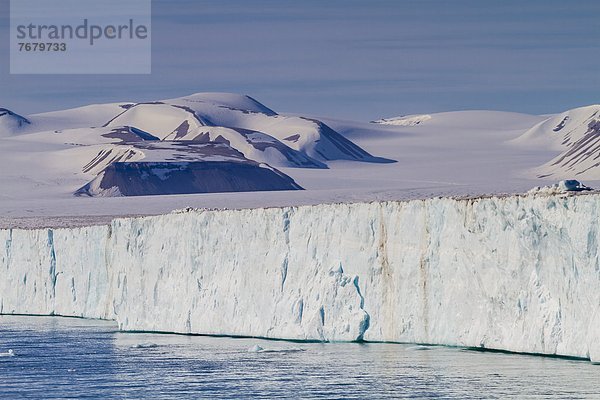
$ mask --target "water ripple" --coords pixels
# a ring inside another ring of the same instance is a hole
[[[472,352],[449,348],[386,344],[347,344],[291,343],[276,341],[151,334],[127,334],[117,332],[114,324],[108,322],[58,318],[0,316],[0,354],[14,349],[15,357],[0,357],[0,398],[98,398],[109,399],[132,398],[200,398],[223,399],[229,398],[380,399],[419,398],[474,399],[487,398],[496,399],[597,398],[600,393],[599,366],[579,361],[498,353]]]

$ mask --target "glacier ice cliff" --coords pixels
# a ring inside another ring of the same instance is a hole
[[[0,313],[59,315],[116,320],[122,330],[251,336],[304,340],[345,341],[388,341],[469,346],[522,352],[583,357],[600,362],[600,265],[599,261],[600,195],[556,196],[533,195],[464,199],[443,198],[397,202],[322,205],[283,208],[184,212],[158,216],[114,220],[110,225],[66,229],[0,229]]]

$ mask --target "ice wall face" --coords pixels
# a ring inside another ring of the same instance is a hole
[[[600,269],[598,249],[600,195],[577,196],[532,196],[462,200],[448,199],[231,211],[201,211],[143,218],[114,220],[111,226],[49,230],[0,230],[0,272],[0,308],[2,313],[53,314],[115,319],[121,329],[251,336],[307,340],[355,340],[411,342],[483,347],[523,352],[568,355],[600,360]]]

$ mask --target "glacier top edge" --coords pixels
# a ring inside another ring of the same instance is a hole
[[[196,208],[190,207],[182,209],[177,209],[164,213],[149,213],[126,215],[95,215],[83,216],[79,215],[53,216],[20,217],[0,216],[0,230],[7,230],[11,229],[22,230],[57,229],[70,229],[100,226],[110,226],[116,222],[122,223],[133,220],[152,219],[173,215],[207,213],[238,212],[279,210],[284,211],[312,208],[316,210],[325,207],[347,206],[352,207],[367,205],[384,205],[392,203],[400,204],[423,203],[429,203],[441,201],[449,201],[459,203],[495,199],[503,200],[510,199],[541,198],[572,198],[582,196],[600,197],[600,191],[558,193],[549,193],[543,192],[500,194],[491,194],[456,196],[437,196],[409,199],[401,199],[395,200],[391,199],[381,200],[337,202],[329,202],[310,204],[254,207],[210,208]]]

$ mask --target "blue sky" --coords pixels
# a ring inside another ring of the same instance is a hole
[[[552,113],[583,105],[600,102],[600,2],[541,0],[517,1],[359,0],[260,0],[223,0],[217,1],[153,0],[153,73],[149,75],[9,75],[7,40],[0,41],[0,106],[24,114],[94,103],[128,100],[142,101],[181,96],[200,91],[223,91],[249,94],[278,111],[363,120],[406,114],[468,109],[487,109],[542,113]],[[0,35],[8,36],[8,0],[0,0]],[[128,62],[125,55],[116,62]]]

